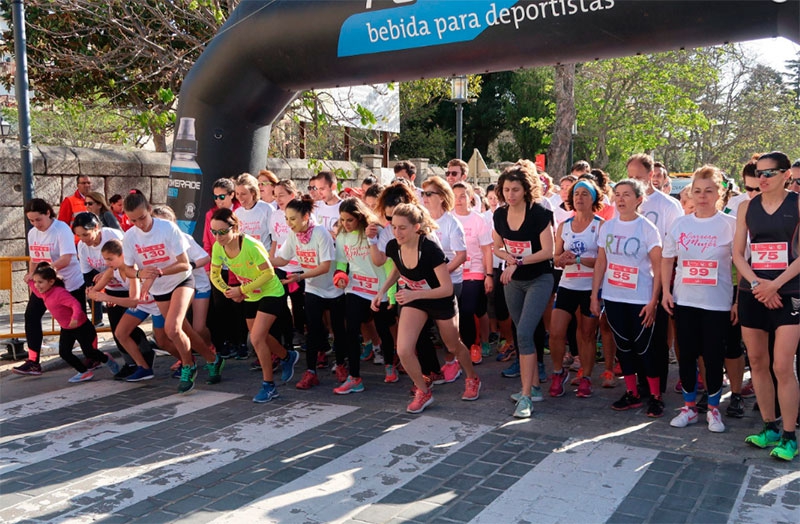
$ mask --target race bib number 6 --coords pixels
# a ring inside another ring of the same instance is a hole
[[[785,270],[788,266],[788,242],[774,242],[772,243],[755,243],[751,244],[751,266],[753,270]]]
[[[626,266],[611,263],[609,265],[607,277],[610,285],[627,289],[635,290],[638,285],[638,276],[639,268]]]

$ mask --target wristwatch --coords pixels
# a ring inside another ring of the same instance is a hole
[[[754,280],[750,282],[751,289],[755,289],[761,283],[757,280]]]
[[[524,265],[522,256],[518,256],[516,257],[515,258],[515,262],[517,266],[521,266]]]

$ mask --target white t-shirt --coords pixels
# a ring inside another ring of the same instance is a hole
[[[277,253],[290,235],[295,236],[286,222],[285,213],[283,210],[277,209],[271,216],[269,224],[270,235],[272,240],[276,245],[275,253]],[[280,269],[287,273],[293,273],[303,271],[298,262],[293,256],[288,264]]]
[[[654,224],[640,216],[631,221],[624,222],[617,217],[604,223],[600,228],[597,245],[605,250],[607,261],[602,288],[602,299],[633,304],[648,304],[652,298],[653,284],[653,273],[649,255],[653,248],[662,246],[661,238]]]
[[[102,256],[102,248],[108,240],[116,239],[121,241],[123,237],[122,232],[118,229],[102,227],[101,232],[101,238],[97,246],[89,246],[81,240],[77,247],[80,266],[82,274],[87,274],[94,270],[100,273],[104,272],[107,267],[106,263]],[[113,279],[105,287],[114,290],[121,290],[128,289],[120,287],[119,282]]]
[[[563,223],[561,238],[564,244],[564,251],[572,252],[577,256],[588,258],[596,258],[598,249],[598,240],[600,232],[600,218],[595,216],[590,224],[581,232],[573,232],[572,227],[574,219],[570,218]],[[565,267],[560,280],[559,287],[579,291],[588,291],[592,290],[593,269],[584,265],[570,264]]]
[[[492,245],[491,227],[487,225],[485,217],[481,214],[471,210],[468,215],[453,214],[461,224],[465,235],[467,257],[463,266],[463,278],[469,280],[483,280],[486,272],[484,265],[482,246]]]
[[[354,294],[371,301],[379,292],[385,281],[386,277],[384,268],[375,266],[372,262],[370,251],[370,245],[366,236],[354,231],[349,233],[341,230],[336,239],[336,263],[347,263],[349,271],[349,281],[345,290],[345,294]],[[387,300],[384,294],[382,301]]]
[[[316,223],[332,234],[335,227],[340,218],[339,208],[342,201],[338,200],[335,204],[331,205],[326,204],[322,201],[317,202],[314,209],[314,215]]]
[[[335,250],[333,240],[329,232],[320,226],[315,226],[308,244],[300,244],[295,233],[290,235],[275,256],[288,260],[292,257],[296,257],[302,269],[309,270],[316,268],[323,262],[332,261],[328,272],[318,276],[305,279],[305,292],[313,294],[323,298],[335,298],[342,295],[343,291],[333,285],[333,277],[335,270]]]
[[[57,271],[58,276],[64,280],[65,288],[71,292],[83,286],[84,282],[74,240],[74,236],[68,225],[58,220],[54,219],[49,228],[43,232],[33,227],[28,233],[28,244],[31,262],[34,268],[40,262],[48,262],[52,264],[62,256],[72,254],[69,264]]]
[[[153,217],[153,224],[149,232],[145,232],[135,225],[123,234],[123,251],[125,264],[129,266],[135,266],[141,269],[150,267],[157,268],[163,268],[175,263],[180,255],[188,252],[189,245],[183,234],[175,224],[169,221]],[[191,268],[187,268],[184,272],[162,276],[155,279],[150,290],[151,296],[168,294],[191,275]]]
[[[194,278],[196,291],[201,292],[206,292],[211,290],[211,283],[208,275],[205,270],[204,266],[200,266],[195,268],[192,272]],[[209,256],[208,253],[197,243],[191,235],[184,233],[185,238],[189,244],[189,249],[187,254],[190,261],[196,261]]]
[[[236,209],[233,213],[239,218],[240,224],[239,229],[241,233],[247,234],[260,242],[269,250],[271,243],[269,223],[273,212],[273,208],[265,202],[259,200],[252,208],[248,210],[241,206]]]
[[[678,200],[659,191],[655,191],[651,194],[647,195],[640,208],[639,212],[656,226],[662,239],[665,237],[667,232],[673,223],[675,219],[684,215],[683,210]]]
[[[448,260],[453,260],[457,251],[466,251],[466,242],[464,230],[460,222],[450,212],[446,212],[436,221],[439,226],[435,231],[436,236],[439,240],[442,248]],[[462,265],[451,272],[452,284],[463,283],[463,274]]]
[[[740,194],[733,197],[729,200],[726,206],[725,213],[733,217],[737,217],[739,207],[741,203],[750,200],[749,195],[747,192]]]
[[[677,257],[673,296],[676,304],[716,311],[728,311],[731,307],[733,290],[731,269],[732,259],[732,248],[736,219],[718,211],[714,216],[707,218],[697,218],[694,213],[677,218],[664,240],[663,257]]]

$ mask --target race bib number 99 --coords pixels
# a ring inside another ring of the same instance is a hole
[[[716,286],[718,281],[718,262],[705,260],[683,260],[681,270],[681,282],[686,285]]]

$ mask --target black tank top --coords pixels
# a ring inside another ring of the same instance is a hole
[[[751,200],[745,217],[750,237],[751,244],[787,243],[788,266],[798,257],[798,229],[800,225],[800,211],[798,211],[798,193],[788,192],[780,207],[771,215],[766,213],[762,205],[762,198],[760,194]],[[779,294],[796,296],[800,295],[800,274],[781,287]],[[754,273],[761,278],[773,280],[779,276],[786,268],[781,269],[754,269]],[[752,267],[754,263],[758,264],[762,257],[757,253],[753,253],[748,261]],[[749,283],[743,283],[743,287],[749,288]]]

